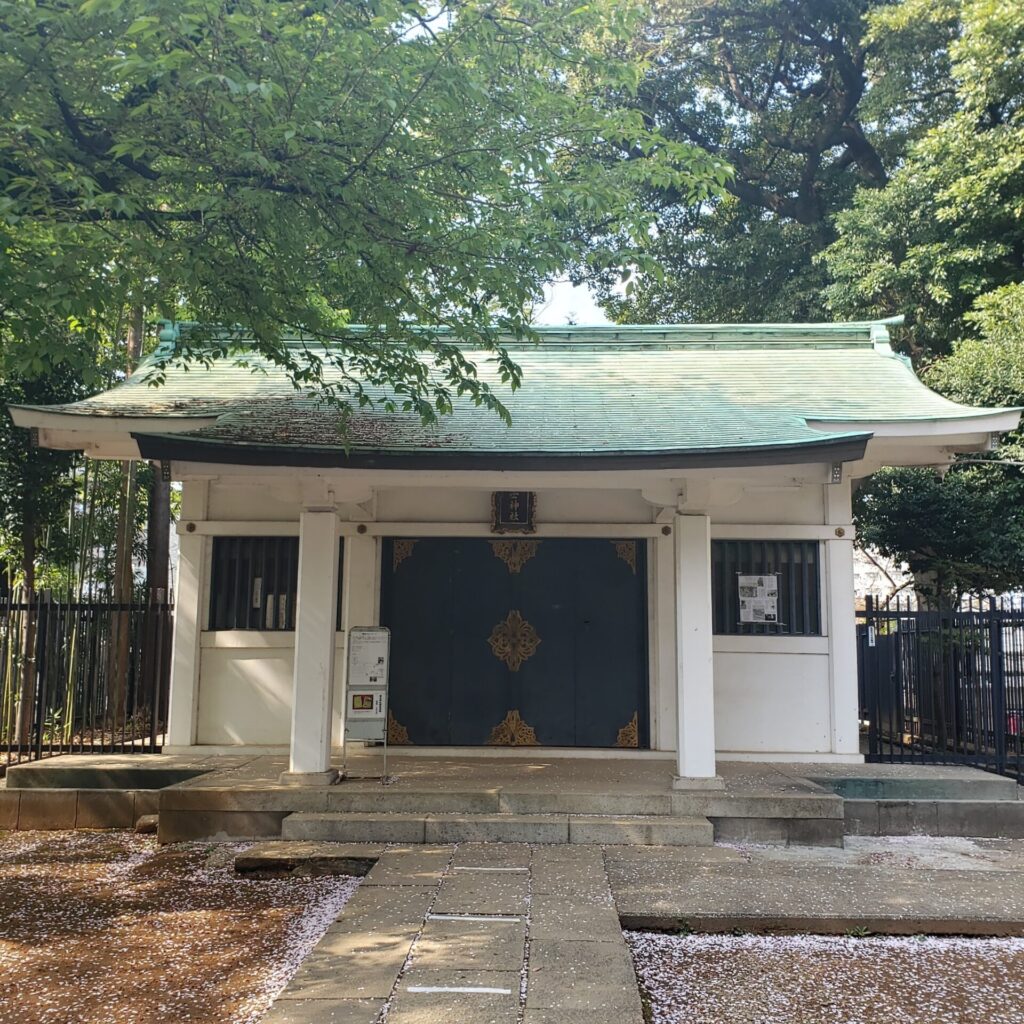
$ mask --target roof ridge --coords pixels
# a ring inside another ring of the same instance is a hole
[[[888,327],[902,322],[902,317],[878,320],[795,323],[628,324],[582,325],[538,325],[530,329],[540,338],[541,347],[576,349],[673,349],[682,347],[753,346],[819,347],[823,346],[872,346],[889,349]],[[202,325],[195,322],[160,321],[159,345],[155,353],[167,352],[183,333],[190,334]],[[211,342],[227,343],[231,348],[244,348],[255,345],[240,326],[211,335]],[[295,333],[283,336],[282,342],[289,347],[330,348],[332,342]],[[510,349],[537,349],[534,339],[498,334],[501,345]],[[422,327],[423,332],[431,332],[443,338],[452,334],[451,329],[443,327]],[[479,349],[479,344],[467,339],[452,339],[453,343],[468,350]],[[354,335],[365,334],[371,329],[365,325],[353,324],[348,330]]]

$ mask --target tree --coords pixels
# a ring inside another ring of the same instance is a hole
[[[997,451],[987,456],[969,455],[954,463],[944,475],[930,469],[889,469],[876,474],[856,493],[854,506],[859,542],[909,565],[919,594],[928,602],[956,600],[962,593],[1001,592],[1024,587],[1024,433],[1020,429],[1004,439]],[[979,301],[969,317],[981,336],[958,343],[950,356],[934,365],[927,375],[928,383],[949,397],[968,404],[996,406],[1024,406],[1024,284],[1002,287]]]
[[[916,124],[905,118],[907,81],[878,65],[865,19],[873,0],[664,0],[656,5],[648,37],[664,42],[664,49],[643,80],[635,102],[649,123],[671,138],[701,146],[735,168],[723,194],[709,197],[697,206],[671,185],[650,190],[659,215],[648,251],[666,274],[641,274],[624,301],[612,298],[610,276],[603,280],[608,307],[616,318],[640,322],[823,319],[827,268],[815,258],[835,237],[834,218],[851,200],[858,185],[881,188]],[[935,31],[915,66],[929,65],[913,84],[942,78],[942,47]],[[886,104],[873,104],[869,77],[887,98]]]
[[[635,186],[657,180],[694,199],[705,197],[725,179],[727,167],[695,145],[664,138],[635,112],[607,98],[636,90],[645,57],[625,50],[642,9],[632,0],[453,0],[449,2],[305,0],[0,0],[4,42],[0,63],[0,260],[3,332],[42,345],[55,316],[100,335],[119,311],[133,306],[211,324],[243,325],[263,354],[343,409],[369,401],[363,384],[386,387],[393,405],[431,419],[450,410],[456,393],[504,414],[500,396],[480,379],[454,341],[469,338],[493,351],[503,381],[516,387],[520,372],[497,342],[498,329],[529,335],[526,308],[545,280],[565,269],[598,236],[587,257],[599,266],[646,260],[635,248],[651,222]],[[233,338],[195,331],[181,337],[170,360],[231,357]],[[280,342],[291,331],[310,339],[302,360]],[[353,321],[373,325],[367,333],[348,330]]]
[[[22,618],[22,658],[14,738],[22,746],[29,742],[35,693],[35,675],[36,615],[31,606],[36,586],[36,561],[39,554],[41,527],[65,513],[70,491],[68,472],[73,456],[69,453],[38,448],[25,431],[16,431],[7,417],[0,417],[0,538],[3,542],[3,561],[19,566],[23,596],[31,608]],[[69,360],[42,366],[35,375],[25,378],[10,370],[0,358],[0,403],[17,402],[48,403],[72,400],[82,396],[80,377]]]
[[[859,189],[852,206],[836,217],[840,237],[824,254],[833,281],[828,290],[830,308],[840,316],[906,315],[908,324],[900,339],[918,357],[948,352],[956,338],[977,336],[978,320],[968,315],[978,298],[1006,284],[1024,281],[1024,8],[1010,0],[949,0],[941,3],[907,0],[899,7],[875,15],[872,30],[876,35],[922,32],[928,25],[947,24],[953,14],[959,27],[949,48],[957,109],[911,145],[906,160],[883,189]]]

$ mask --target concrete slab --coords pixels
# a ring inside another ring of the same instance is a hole
[[[409,852],[398,853],[389,851],[383,855],[378,863],[369,873],[364,881],[364,885],[375,886],[426,886],[436,888],[449,864],[451,856],[448,852],[432,852],[421,855]]]
[[[599,1016],[592,1010],[547,1009],[527,1006],[523,1013],[521,1024],[599,1024],[634,1024],[639,1024],[635,1017],[628,1015],[624,1017],[619,1013],[613,1015]]]
[[[599,941],[621,941],[619,918],[616,909],[611,900],[586,902],[577,897],[553,896],[535,896],[531,902],[531,920],[530,931],[531,941],[569,939],[585,936],[592,937]]]
[[[503,915],[520,915],[526,912],[529,887],[529,877],[518,873],[487,873],[451,873],[443,881],[431,911],[438,914]]]
[[[597,980],[627,989],[635,984],[635,976],[631,954],[623,942],[599,941],[585,938],[563,939],[541,939],[531,941],[529,966],[531,974],[535,971],[555,972],[572,979]]]
[[[500,844],[469,842],[463,842],[455,849],[453,863],[456,869],[468,868],[477,866],[486,867],[499,866],[509,868],[513,867],[528,868],[535,856],[529,844],[504,843]],[[555,846],[538,848],[537,855],[543,850],[560,848]]]
[[[376,999],[310,999],[284,994],[277,999],[268,1012],[261,1020],[261,1024],[375,1024],[379,1016],[381,1003]]]
[[[643,1018],[640,998],[634,975],[628,987],[618,977],[607,980],[600,977],[550,968],[531,969],[525,1005],[527,1009],[541,1009],[563,1011],[587,1011],[593,1020],[614,1020],[623,1024],[642,1024]]]
[[[563,843],[568,841],[568,818],[564,815],[429,815],[426,820],[425,834],[427,842],[492,842],[533,843]]]
[[[346,812],[369,813],[380,812],[384,806],[390,813],[453,813],[492,814],[501,811],[498,789],[471,790],[463,792],[451,791],[437,791],[403,788],[402,783],[373,791],[351,789],[343,782],[333,787],[325,794],[326,810],[332,812]]]
[[[971,800],[939,800],[935,802],[936,818],[936,835],[951,836],[1004,838],[1024,838],[1024,801],[1009,802],[1004,800],[983,801]]]
[[[424,826],[425,814],[374,814],[306,813],[289,814],[284,820],[281,831],[282,839],[325,840],[352,842],[408,843],[423,843],[425,839]]]
[[[906,800],[1019,800],[1019,788],[1013,779],[963,766],[866,764],[844,766],[828,765],[798,766],[794,765],[780,766],[790,777],[798,775],[847,799]]]
[[[532,790],[502,789],[500,796],[500,811],[518,814],[547,814],[570,813],[600,815],[667,815],[672,813],[672,797],[670,793],[614,793],[537,792]]]
[[[535,860],[531,874],[531,889],[534,897],[545,895],[585,898],[591,900],[606,901],[608,897],[608,888],[601,849],[586,847],[580,848],[590,855],[586,859],[541,861]]]
[[[397,958],[393,960],[381,960],[372,964],[359,961],[350,962],[347,969],[342,968],[337,957],[328,955],[318,955],[315,950],[303,963],[289,983],[286,990],[293,999],[376,999],[382,1002],[390,996],[405,960]]]
[[[333,963],[335,970],[349,962],[358,965],[358,969],[375,970],[394,967],[396,976],[408,955],[414,939],[418,933],[412,930],[392,929],[371,930],[351,929],[347,931],[335,930],[327,932],[311,953],[311,957],[318,964]]]
[[[573,844],[614,844],[704,846],[712,846],[714,838],[714,828],[706,817],[660,816],[631,816],[625,817],[572,815],[569,819],[569,842]]]
[[[523,963],[527,922],[505,920],[475,921],[432,920],[428,918],[414,948],[412,964],[415,968],[431,968],[504,971],[519,971]]]
[[[821,850],[814,859],[750,851],[747,864],[697,863],[691,858],[673,865],[666,857],[645,863],[642,846],[608,859],[608,874],[618,913],[627,927],[673,928],[688,925],[698,930],[764,929],[840,933],[857,927],[880,933],[993,934],[1024,934],[1024,877],[1017,871],[938,870],[913,864],[904,867],[825,861]],[[837,859],[846,852],[836,850]]]
[[[256,844],[234,857],[234,868],[238,873],[275,875],[284,874],[310,876],[340,874],[364,876],[379,859],[385,848],[380,844],[351,844],[326,842],[269,841]]]
[[[519,989],[520,977],[518,972],[468,971],[419,971],[412,969],[403,977],[388,1012],[388,1024],[466,1024],[516,1024],[519,1010]],[[449,991],[428,991],[432,989],[445,989]]]
[[[282,786],[275,788],[257,785],[243,785],[237,779],[226,785],[227,780],[222,780],[219,786],[207,785],[175,786],[161,791],[159,808],[161,812],[193,810],[231,812],[292,812],[326,813],[329,787],[309,786]]]
[[[436,895],[435,890],[424,887],[360,887],[346,905],[344,912],[330,927],[328,931],[356,928],[365,929],[388,929],[411,928],[418,930]]]

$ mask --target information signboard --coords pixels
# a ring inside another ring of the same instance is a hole
[[[738,577],[739,599],[739,618],[741,623],[776,623],[778,619],[778,578],[775,574],[759,575],[742,575]]]
[[[388,702],[387,698],[390,632],[386,627],[353,627],[348,633],[345,723],[346,738],[386,742]]]

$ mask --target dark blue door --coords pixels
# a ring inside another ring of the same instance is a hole
[[[648,745],[646,567],[644,542],[579,539],[399,539],[383,543],[381,622],[391,629],[390,734],[392,741],[428,745],[530,745],[606,747]]]

